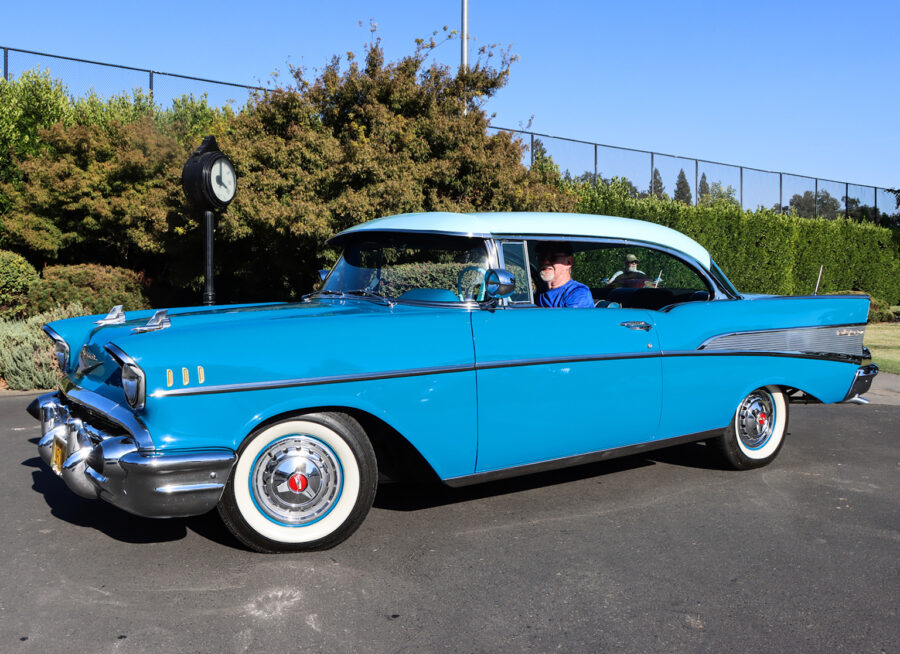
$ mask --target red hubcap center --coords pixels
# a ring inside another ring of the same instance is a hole
[[[759,425],[762,426],[767,422],[767,417],[765,413],[760,413],[758,416],[757,420]]]
[[[291,490],[296,493],[304,492],[308,485],[308,481],[306,476],[300,473],[294,473],[289,479],[288,483]]]

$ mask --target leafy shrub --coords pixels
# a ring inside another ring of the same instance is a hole
[[[22,316],[24,313],[27,296],[29,289],[39,278],[37,272],[24,257],[12,252],[0,250],[0,319],[10,319]]]
[[[139,273],[123,268],[93,264],[80,264],[69,266],[49,266],[43,270],[43,279],[33,286],[28,301],[29,314],[44,312],[57,307],[77,302],[89,313],[104,313],[120,303],[127,310],[145,309],[151,307],[144,294],[145,288],[143,276]]]
[[[51,311],[36,315],[24,320],[0,320],[0,387],[4,386],[16,390],[46,389],[54,387],[59,379],[59,371],[54,354],[53,342],[43,332],[41,327],[48,322],[87,314],[81,305],[75,303]]]
[[[745,212],[737,204],[726,199],[713,200],[694,206],[655,197],[638,198],[633,195],[626,180],[615,179],[598,185],[574,182],[567,187],[578,197],[578,212],[630,217],[668,226],[688,235],[707,247],[712,256],[740,291],[749,293],[794,294],[811,294],[815,288],[820,266],[825,266],[819,292],[832,292],[845,287],[894,302],[900,299],[900,255],[897,236],[888,229],[867,223],[859,223],[840,218],[831,220],[802,218],[766,209]]]

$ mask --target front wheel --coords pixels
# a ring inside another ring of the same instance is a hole
[[[239,449],[238,460],[226,485],[218,510],[226,526],[244,545],[261,552],[281,552],[326,549],[343,541],[361,525],[373,502],[377,483],[377,465],[373,449],[359,423],[347,414],[321,413],[300,416],[268,425],[250,435]]]
[[[784,443],[788,421],[788,404],[783,390],[775,386],[769,386],[756,389],[746,396],[738,406],[731,424],[715,442],[725,462],[734,469],[743,470],[765,466],[775,459]]]

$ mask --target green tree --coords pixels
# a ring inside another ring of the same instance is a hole
[[[683,168],[679,172],[676,183],[673,199],[678,202],[681,202],[688,205],[692,205],[692,196],[690,187]]]
[[[740,203],[736,197],[736,190],[730,185],[723,188],[722,183],[717,181],[710,186],[708,192],[701,196],[699,203],[709,205],[719,202],[725,202],[740,207]]]
[[[800,216],[808,218],[817,217],[829,219],[834,219],[839,215],[843,215],[840,201],[829,194],[828,191],[823,189],[815,193],[812,191],[806,191],[802,194],[794,194],[789,201],[789,207]]]
[[[378,40],[367,47],[362,63],[350,56],[345,66],[337,57],[313,80],[305,80],[299,70],[294,71],[294,85],[259,97],[234,120],[231,134],[221,139],[223,150],[233,154],[242,190],[221,222],[228,264],[234,267],[240,298],[261,293],[258,279],[269,279],[278,289],[276,297],[292,296],[309,288],[317,269],[332,262],[321,250],[321,242],[339,230],[379,216],[414,211],[572,210],[576,199],[558,187],[559,171],[538,143],[535,148],[535,164],[530,170],[521,164],[525,145],[508,133],[489,134],[482,104],[506,83],[511,59],[501,52],[499,67],[488,65],[494,50],[482,48],[477,62],[467,71],[426,63],[432,44],[422,42],[413,54],[387,64]],[[262,292],[271,297],[272,286]]]
[[[650,185],[649,194],[661,199],[666,196],[665,189],[659,170],[654,167]]]
[[[702,174],[699,182],[697,191],[698,195],[698,200],[701,200],[710,193],[710,188],[704,171]]]
[[[558,169],[549,157],[539,155],[532,170],[521,164],[527,147],[510,133],[487,133],[488,119],[481,106],[507,82],[512,57],[485,46],[469,70],[454,70],[429,62],[433,41],[421,42],[412,55],[387,63],[378,40],[366,47],[363,61],[335,59],[312,80],[295,69],[288,86],[254,96],[239,114],[210,109],[204,98],[184,97],[164,111],[140,93],[103,99],[93,94],[72,104],[72,117],[37,132],[45,146],[26,156],[17,164],[22,183],[0,185],[11,200],[11,209],[0,217],[0,238],[37,264],[95,262],[143,271],[152,288],[201,288],[201,235],[194,213],[185,209],[180,183],[181,168],[203,133],[213,133],[237,167],[239,195],[218,220],[216,238],[217,292],[222,300],[288,299],[310,289],[317,268],[332,264],[334,253],[322,252],[322,241],[348,226],[383,215],[415,211],[572,210],[577,198],[563,190]],[[162,299],[156,293],[153,303],[195,301],[196,296]]]
[[[38,153],[43,144],[39,134],[40,130],[61,121],[70,125],[73,119],[72,106],[66,86],[61,82],[51,77],[49,71],[32,70],[23,72],[18,78],[10,81],[0,80],[0,180],[10,181],[18,177],[13,160]]]

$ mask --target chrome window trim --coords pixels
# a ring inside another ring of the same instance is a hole
[[[338,259],[332,267],[322,285],[323,289],[344,257],[343,251],[344,245],[343,241],[356,237],[363,237],[371,233],[388,234],[421,234],[467,238],[481,241],[485,251],[487,268],[499,267],[499,260],[498,247],[488,235],[480,234],[466,234],[427,230],[372,229],[348,233],[341,241],[340,245],[342,251]],[[386,301],[391,305],[399,304],[404,305],[429,307],[473,309],[481,307],[482,303],[475,301],[443,302],[404,299],[396,297],[384,297],[382,301]],[[303,296],[301,302],[308,302],[310,298],[339,300],[354,299],[362,299],[375,301],[380,298],[352,295],[318,295],[318,290]],[[326,243],[332,245],[333,238]]]
[[[526,239],[509,239],[503,238],[501,239],[495,239],[495,246],[497,250],[499,259],[498,266],[502,269],[507,270],[505,262],[505,257],[503,253],[503,245],[507,243],[522,244],[525,262],[525,273],[530,276],[526,280],[526,286],[528,289],[529,300],[524,302],[512,302],[510,298],[504,298],[502,304],[505,306],[527,306],[534,305],[534,290],[532,287],[530,275],[530,257]]]
[[[691,257],[680,251],[663,245],[634,239],[627,239],[596,237],[580,237],[553,235],[552,234],[542,235],[495,234],[494,239],[501,241],[509,240],[542,241],[557,241],[571,243],[599,243],[620,246],[632,246],[646,248],[663,252],[673,257],[696,272],[713,292],[713,296],[708,301],[727,299],[737,299],[723,289],[709,272],[698,262]]]

